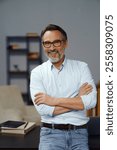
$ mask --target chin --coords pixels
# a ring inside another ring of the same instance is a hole
[[[59,59],[55,59],[49,58],[49,60],[53,63],[57,63],[61,60]]]
[[[48,58],[51,62],[55,64],[56,63],[60,62],[62,59],[63,57],[64,59],[64,55],[59,58],[57,57],[58,58],[49,57],[48,55]]]

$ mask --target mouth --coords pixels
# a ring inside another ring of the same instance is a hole
[[[59,52],[56,50],[51,50],[47,52],[49,53],[47,54],[55,54]]]
[[[50,50],[47,52],[46,53],[47,56],[52,63],[57,63],[59,60],[60,62],[60,60],[63,56],[64,55],[57,50],[55,48],[54,50]]]
[[[51,55],[52,57],[56,57],[57,53],[58,54],[60,53],[56,50],[50,50],[49,52],[48,50],[48,55]]]

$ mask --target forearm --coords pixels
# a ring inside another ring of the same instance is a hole
[[[65,107],[55,106],[55,108],[53,114],[53,115],[57,115],[65,113],[70,111],[73,110]]]
[[[84,105],[82,101],[81,97],[75,97],[73,98],[55,98],[52,105],[56,106],[63,107],[74,110],[83,110],[84,109]]]
[[[84,102],[81,97],[82,95],[86,95],[90,93],[92,90],[92,86],[90,85],[87,84],[89,83],[86,83],[81,86],[78,94],[77,97],[71,98],[58,98],[52,97],[44,93],[38,93],[35,95],[35,99],[34,101],[36,105],[45,104],[49,106],[52,106],[57,107],[54,112],[54,114],[58,114],[67,112],[71,110],[82,110],[86,107],[84,107]]]

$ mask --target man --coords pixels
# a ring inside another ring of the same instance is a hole
[[[49,60],[41,65],[37,66],[36,68],[32,70],[31,75],[31,81],[30,85],[31,95],[32,99],[37,110],[41,116],[42,125],[41,129],[40,138],[39,150],[88,150],[88,142],[87,123],[89,119],[86,115],[86,110],[93,108],[96,104],[96,89],[89,69],[87,64],[83,62],[74,60],[70,60],[65,57],[65,49],[67,48],[68,42],[67,35],[65,31],[60,27],[56,25],[50,24],[42,31],[41,36],[43,48],[45,53]]]

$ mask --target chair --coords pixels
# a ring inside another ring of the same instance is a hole
[[[39,113],[38,113],[33,105],[26,105],[23,100],[20,89],[17,86],[13,85],[3,85],[1,86],[0,87],[0,123],[1,123],[8,120],[16,120],[23,121],[21,120],[36,122],[37,125],[41,124],[40,123],[40,119],[41,121],[40,117]]]

